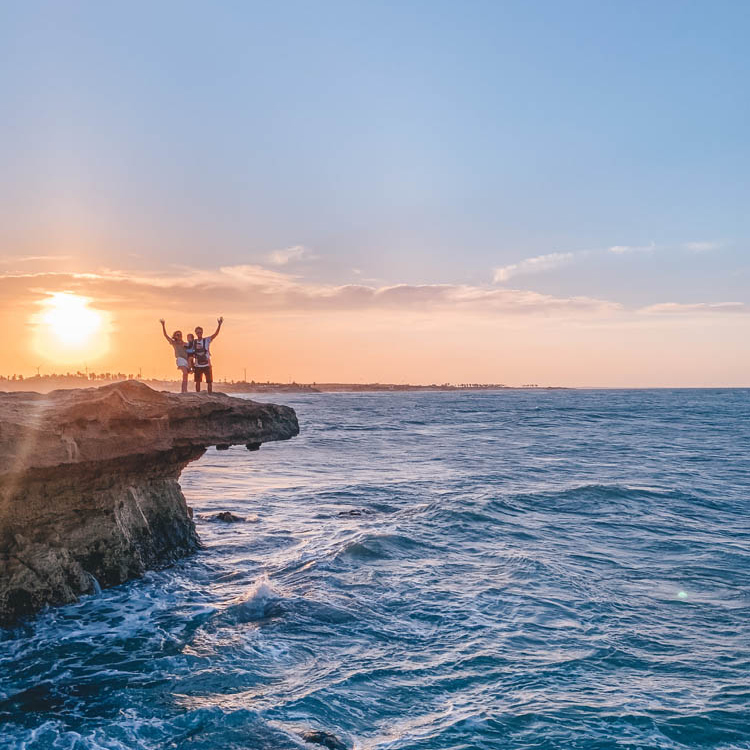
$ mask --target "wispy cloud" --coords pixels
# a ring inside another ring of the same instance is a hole
[[[719,249],[724,244],[717,241],[702,241],[700,242],[688,242],[684,244],[684,248],[690,251],[697,253],[707,252]]]
[[[561,266],[567,263],[573,259],[574,253],[569,252],[563,253],[557,252],[524,259],[518,263],[496,268],[494,270],[493,279],[495,283],[501,283],[507,281],[513,277],[525,274],[532,274],[547,271]]]
[[[657,244],[653,241],[647,245],[615,245],[608,248],[608,252],[619,255],[641,253],[649,253],[657,251],[674,250],[686,250],[695,253],[699,253],[711,251],[718,249],[726,243],[718,241],[691,241],[678,244]]]
[[[61,261],[72,260],[74,256],[66,255],[25,255],[21,256],[17,255],[15,256],[5,256],[4,258],[0,258],[0,261],[6,264],[11,263],[31,263],[38,262]]]
[[[651,305],[641,309],[640,312],[650,314],[662,314],[677,315],[711,313],[746,313],[750,312],[750,306],[744,303],[738,302],[704,303],[682,303],[668,302]]]
[[[301,245],[297,245],[288,248],[272,251],[267,258],[270,263],[281,266],[303,260],[312,260],[316,258],[309,248]]]
[[[622,254],[634,253],[653,252],[656,248],[656,244],[652,242],[648,245],[637,246],[633,245],[617,245],[609,247],[608,249],[610,253],[621,255]]]

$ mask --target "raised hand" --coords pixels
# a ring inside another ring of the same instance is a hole
[[[211,337],[211,339],[214,339],[219,333],[221,329],[223,321],[223,316],[218,318],[217,319],[217,327],[215,331]]]
[[[171,338],[167,333],[165,325],[165,320],[162,318],[160,318],[160,322],[162,326],[163,334],[165,338],[168,342],[172,343],[172,339]]]

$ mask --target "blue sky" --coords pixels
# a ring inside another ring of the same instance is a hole
[[[2,130],[0,149],[0,240],[5,257],[61,256],[54,268],[81,272],[103,268],[167,272],[177,264],[202,269],[249,264],[280,268],[313,284],[445,284],[526,289],[546,295],[599,298],[631,308],[660,304],[750,303],[747,243],[750,233],[749,46],[750,6],[740,2],[663,2],[282,2],[5,3],[0,11]],[[269,262],[272,253],[294,247],[286,264]]]
[[[744,262],[750,192],[748,5],[741,3],[630,2],[626,3],[223,3],[219,8],[201,3],[154,3],[19,3],[2,11],[4,62],[0,76],[5,125],[0,151],[5,232],[84,219],[94,236],[119,240],[101,244],[102,262],[121,256],[123,244],[165,262],[234,262],[288,246],[307,245],[322,259],[311,272],[344,281],[354,267],[383,281],[478,282],[490,278],[490,269],[536,255],[630,245],[720,242],[723,248],[709,260],[675,252],[624,263],[576,264],[554,280],[537,276],[535,286],[560,285],[557,289],[627,295],[672,288],[674,295],[745,294],[748,279]],[[637,277],[647,289],[628,289]]]

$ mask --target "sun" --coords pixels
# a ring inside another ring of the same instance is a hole
[[[35,332],[34,347],[38,354],[51,361],[68,364],[96,358],[108,351],[107,314],[90,308],[91,299],[69,292],[55,292],[39,303],[43,309],[34,318]]]

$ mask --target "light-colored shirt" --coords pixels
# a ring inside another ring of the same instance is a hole
[[[194,365],[196,367],[207,367],[211,365],[210,345],[211,341],[211,336],[206,336],[201,339],[195,339],[192,345],[191,352],[196,358]],[[197,346],[202,340],[208,362],[205,364],[199,364],[198,359],[198,355],[199,351]]]

